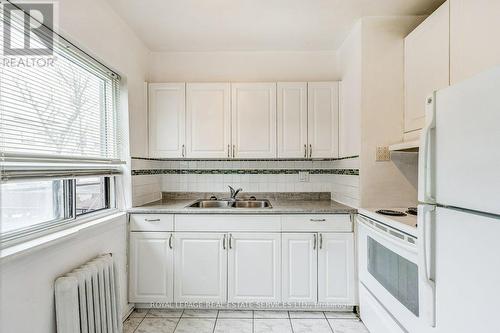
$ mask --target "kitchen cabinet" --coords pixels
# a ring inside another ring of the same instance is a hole
[[[149,85],[149,145],[150,157],[173,158],[180,158],[185,157],[185,83],[157,83]]]
[[[450,5],[448,0],[442,5],[405,38],[404,42],[405,48],[405,97],[404,120],[404,133],[420,130],[424,126],[425,120],[425,112],[426,98],[434,91],[445,87],[449,85],[449,67],[450,63],[449,58],[450,53],[449,46]],[[414,139],[418,138],[418,135],[413,137]]]
[[[174,275],[173,264],[173,252],[171,247],[172,241],[172,233],[166,232],[132,232],[130,235],[130,255],[129,298],[130,302],[140,302],[144,303],[155,302],[163,302],[168,303],[173,302],[173,279]]]
[[[307,158],[308,140],[307,135],[308,131],[307,116],[307,83],[303,82],[277,83],[277,95],[278,151],[278,158]]]
[[[228,302],[281,302],[281,235],[278,233],[233,233],[229,234],[228,251]]]
[[[315,303],[317,300],[317,257],[318,233],[283,233],[282,238],[282,298],[283,302],[294,302]]]
[[[312,158],[334,158],[338,157],[338,140],[339,94],[339,86],[338,82],[310,82],[308,86],[308,155]]]
[[[239,158],[276,158],[276,83],[236,83],[232,85],[232,93],[231,97],[232,103],[232,157]]]
[[[225,303],[227,299],[227,255],[225,237],[225,233],[175,233],[174,251],[175,251],[175,282],[174,298],[175,302],[220,302]]]
[[[231,134],[230,83],[187,83],[186,88],[186,157],[191,158],[225,158],[230,157]]]
[[[311,304],[325,303],[343,305],[356,305],[354,263],[353,223],[350,214],[297,214],[289,215],[267,214],[177,214],[152,214],[138,213],[130,215],[130,253],[129,288],[130,302],[144,303],[159,302],[218,302],[222,304],[242,302],[265,302],[269,303],[300,302]]]
[[[500,65],[500,46],[498,42],[500,35],[500,1],[492,0],[452,0],[450,7],[450,44],[451,48],[450,52],[451,84],[460,82],[480,72],[488,69],[492,67]]]
[[[318,242],[318,302],[324,303],[355,304],[354,267],[354,237],[352,233],[319,233]]]

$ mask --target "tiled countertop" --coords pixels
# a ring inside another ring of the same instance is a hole
[[[129,209],[128,213],[157,213],[180,214],[344,214],[357,213],[356,209],[331,200],[327,196],[318,194],[312,195],[299,194],[293,194],[282,195],[272,194],[271,195],[255,194],[258,199],[265,198],[271,202],[272,208],[253,208],[249,209],[239,208],[185,208],[196,200],[192,194],[183,198],[179,195],[174,196],[168,195],[164,195],[163,199],[142,206]],[[205,198],[208,196],[200,194],[198,198]]]

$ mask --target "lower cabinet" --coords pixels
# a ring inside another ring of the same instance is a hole
[[[282,266],[283,270],[282,289],[282,298],[283,302],[302,302],[313,303],[317,302],[317,253],[318,235],[315,233],[282,233]]]
[[[355,305],[354,266],[354,238],[352,233],[284,233],[282,237],[283,247],[283,254],[282,258],[283,264],[283,302],[325,303]]]
[[[175,233],[175,243],[174,247],[175,251],[175,294],[174,298],[176,302],[226,302],[227,296],[227,257],[225,233]]]
[[[356,305],[354,242],[354,233],[346,231],[320,232],[321,228],[326,229],[325,225],[318,226],[314,218],[315,224],[311,224],[311,229],[298,231],[240,232],[200,232],[134,231],[130,232],[130,244],[129,301],[137,303],[207,302],[232,303],[240,302],[293,303]],[[286,228],[299,228],[291,220]],[[161,228],[173,228],[172,224]]]
[[[228,252],[228,302],[281,302],[281,233],[234,233],[229,235]]]
[[[131,302],[173,302],[173,279],[174,275],[173,264],[172,233],[166,232],[130,232],[130,254],[129,297]]]
[[[320,233],[318,239],[318,302],[323,303],[351,304],[355,304],[354,250],[354,233]]]

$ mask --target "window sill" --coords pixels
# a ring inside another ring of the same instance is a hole
[[[21,255],[26,255],[44,248],[75,237],[82,233],[92,229],[102,227],[115,221],[121,217],[126,216],[126,212],[121,212],[116,210],[106,215],[98,217],[90,221],[86,220],[78,224],[46,235],[4,248],[0,250],[0,263],[12,259]]]

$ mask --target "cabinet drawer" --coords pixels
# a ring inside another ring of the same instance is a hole
[[[188,231],[206,232],[210,231],[219,232],[281,232],[281,217],[278,215],[238,215],[234,214],[220,215],[209,215],[189,214],[187,215],[176,215],[175,224],[175,231]]]
[[[174,227],[174,215],[164,214],[130,214],[130,231],[173,231]]]
[[[315,214],[313,215],[289,215],[283,216],[282,229],[285,232],[297,232],[301,231],[308,232],[353,232],[353,227],[350,214]]]

